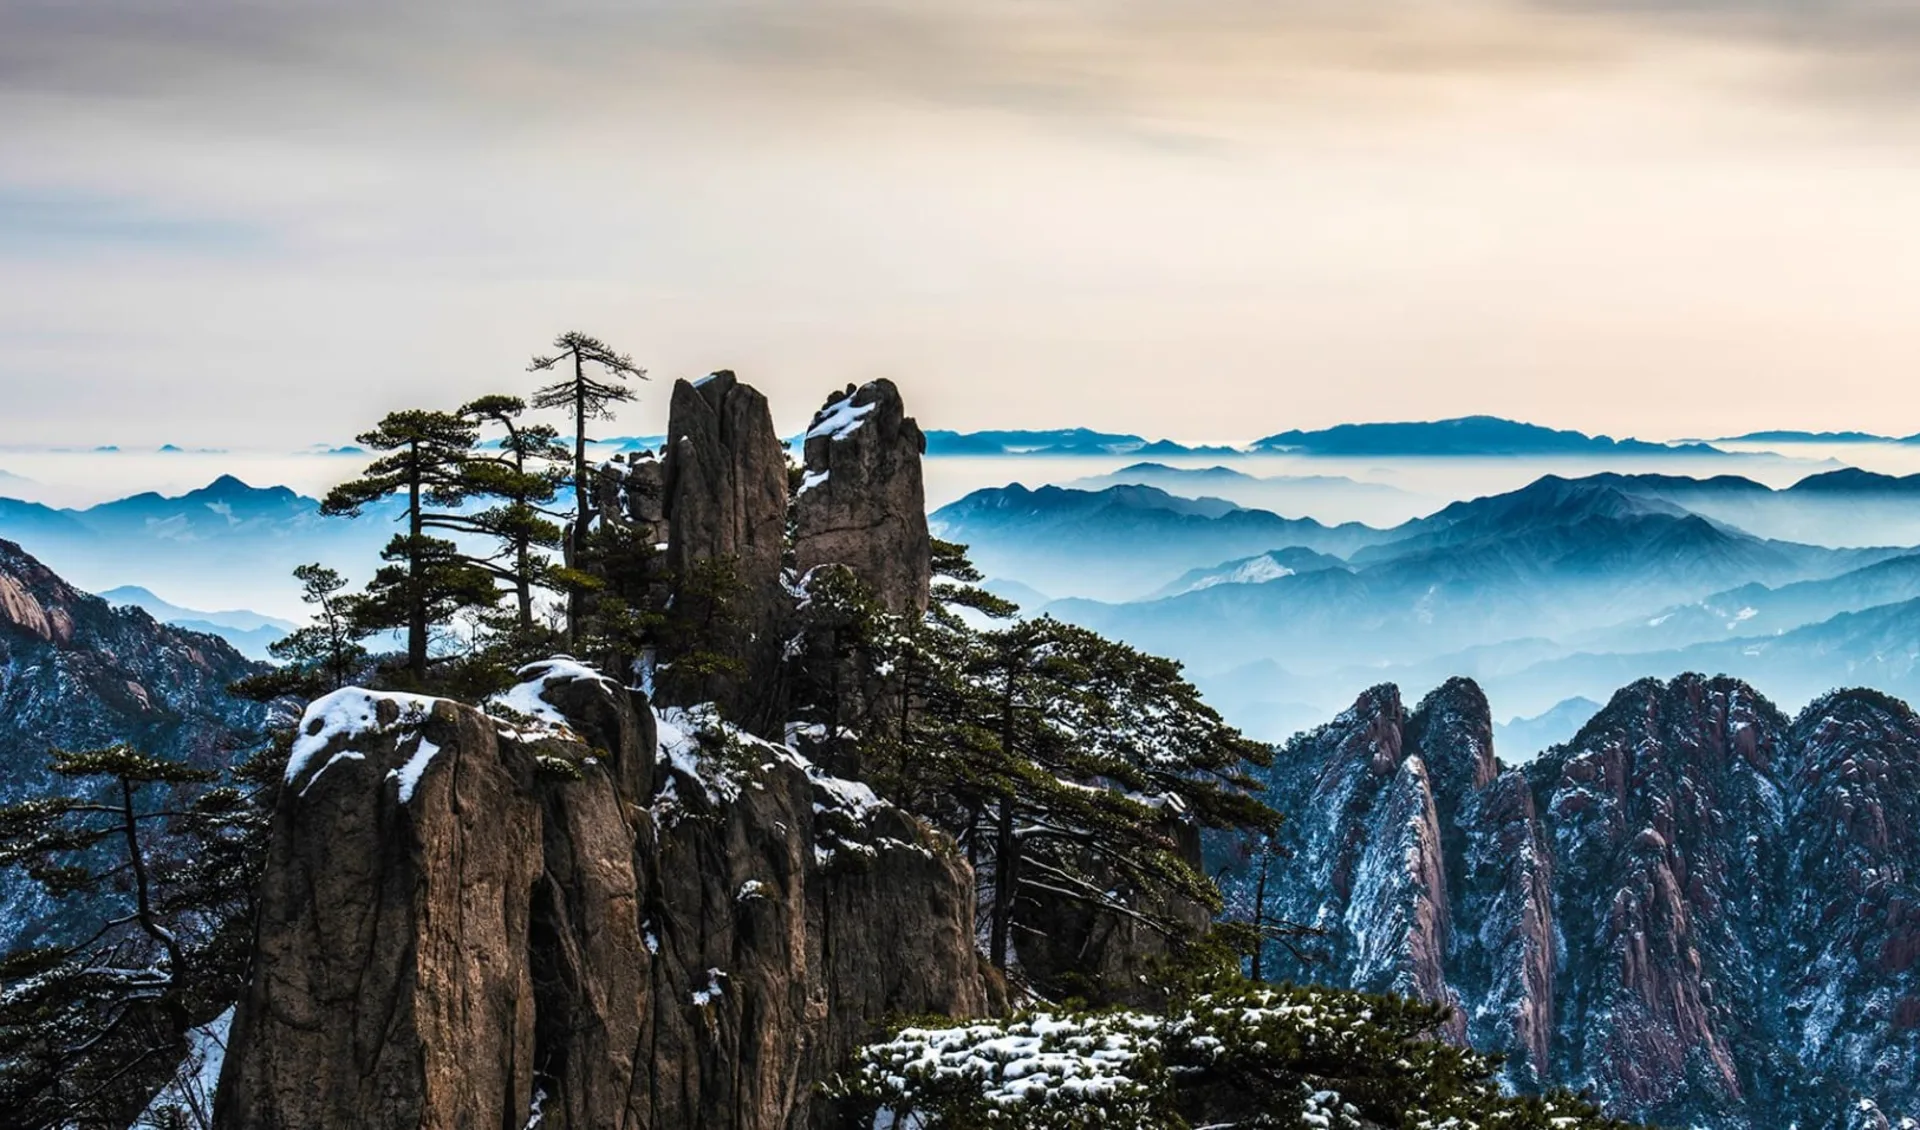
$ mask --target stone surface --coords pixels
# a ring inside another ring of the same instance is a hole
[[[1646,679],[1622,690],[1572,741],[1517,769],[1494,760],[1485,697],[1464,679],[1445,684],[1408,716],[1392,686],[1372,689],[1335,722],[1293,740],[1270,771],[1269,801],[1290,818],[1275,910],[1328,930],[1319,965],[1270,955],[1280,976],[1412,993],[1459,1009],[1450,1035],[1505,1054],[1515,1084],[1588,1086],[1614,1113],[1671,1125],[1843,1127],[1865,1101],[1895,1122],[1920,1104],[1920,901],[1914,883],[1920,850],[1920,724],[1904,705],[1869,691],[1838,692],[1810,705],[1794,723],[1740,681],[1687,675],[1667,683]]]
[[[894,612],[924,612],[930,595],[930,547],[921,463],[926,441],[915,420],[906,415],[901,395],[891,381],[881,379],[834,394],[812,421],[804,442],[805,477],[796,500],[795,557],[800,574],[822,564],[845,564]]]
[[[683,716],[662,727],[630,691],[556,664],[539,693],[567,722],[524,730],[452,702],[367,694],[356,726],[320,725],[339,702],[323,699],[303,723],[316,738],[297,763],[274,821],[253,981],[238,1010],[219,1097],[218,1126],[283,1128],[367,1125],[522,1127],[538,1105],[542,1127],[763,1128],[827,1125],[832,1116],[812,1090],[889,1016],[931,1012],[978,1016],[988,1003],[972,949],[973,877],[950,843],[853,785],[826,778],[784,750],[716,726],[694,735]],[[433,751],[405,800],[404,780],[429,746]]]
[[[672,392],[661,487],[667,531],[666,565],[676,579],[673,615],[677,630],[669,634],[661,659],[669,664],[695,653],[724,654],[739,662],[736,670],[702,672],[696,677],[663,681],[663,693],[679,703],[714,701],[731,717],[759,733],[768,733],[782,720],[775,691],[788,603],[781,581],[788,503],[786,451],[775,431],[766,398],[725,370],[693,383],[677,381]],[[639,506],[645,508],[644,491],[635,491]]]

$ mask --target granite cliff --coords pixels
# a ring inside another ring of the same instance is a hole
[[[1647,679],[1623,689],[1572,741],[1521,767],[1495,760],[1486,699],[1471,681],[1451,680],[1409,711],[1393,686],[1375,687],[1332,723],[1294,739],[1271,768],[1269,800],[1291,816],[1272,913],[1325,930],[1312,963],[1280,950],[1269,967],[1296,979],[1402,992],[1455,1007],[1454,1037],[1509,1056],[1507,1074],[1521,1087],[1555,1083],[1590,1089],[1613,1113],[1667,1124],[1736,1127],[1883,1125],[1920,1105],[1920,918],[1916,917],[1915,785],[1920,783],[1920,723],[1905,705],[1871,691],[1834,692],[1791,720],[1738,680],[1687,675],[1666,683]]]

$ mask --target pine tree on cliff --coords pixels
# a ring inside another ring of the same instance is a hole
[[[1184,932],[1177,918],[1161,909],[1169,897],[1217,910],[1219,891],[1181,855],[1170,828],[1178,820],[1214,828],[1272,827],[1278,816],[1256,799],[1241,766],[1268,762],[1271,752],[1241,735],[1204,704],[1173,661],[1152,657],[1075,626],[1040,616],[985,635],[985,648],[966,672],[987,693],[973,722],[996,736],[999,756],[986,782],[993,797],[990,826],[969,829],[993,860],[988,957],[1003,967],[1010,957],[1011,931],[1025,905],[1036,913],[1054,899],[1133,920],[1165,935]]]
[[[1213,828],[1271,829],[1278,816],[1257,800],[1242,765],[1268,761],[1269,748],[1243,737],[1203,703],[1176,665],[1044,616],[987,632],[970,625],[961,609],[1004,621],[1016,607],[976,587],[979,577],[957,544],[934,545],[935,596],[925,621],[908,628],[854,601],[841,601],[839,634],[892,672],[901,699],[894,731],[861,735],[863,773],[883,795],[957,834],[982,880],[991,961],[1003,968],[1011,960],[1015,925],[1044,916],[1043,902],[1060,901],[1133,920],[1164,934],[1180,934],[1186,927],[1162,909],[1170,896],[1213,908],[1219,893],[1179,852],[1170,831],[1175,817]]]
[[[646,379],[646,373],[627,356],[596,338],[577,332],[565,332],[554,340],[552,355],[535,355],[529,365],[529,372],[562,372],[561,378],[534,391],[530,404],[536,409],[563,409],[571,415],[574,426],[573,467],[569,485],[575,495],[575,519],[565,543],[565,561],[570,568],[576,566],[590,529],[592,509],[592,484],[586,461],[587,427],[589,419],[611,419],[614,405],[634,399],[636,393],[622,382],[633,378]],[[578,618],[581,600],[577,592],[569,596],[569,623]],[[591,375],[590,366],[605,372],[604,378]],[[571,375],[565,373],[570,363]]]
[[[272,776],[263,757],[244,762],[233,787],[209,787],[219,775],[120,745],[91,751],[53,753],[53,772],[73,783],[72,791],[0,809],[0,867],[20,869],[54,901],[76,896],[114,908],[89,936],[21,949],[0,960],[0,1107],[10,1127],[128,1126],[187,1055],[189,1031],[210,1021],[238,996],[250,951],[253,893],[264,853],[265,805],[253,787]]]
[[[559,584],[546,551],[560,546],[563,534],[550,507],[565,474],[557,469],[567,457],[551,425],[521,423],[527,404],[518,397],[491,394],[463,405],[459,415],[480,423],[496,425],[504,432],[497,455],[470,453],[461,468],[468,497],[493,500],[494,504],[479,512],[458,516],[466,529],[496,541],[499,552],[475,562],[507,585],[514,594],[516,625],[525,632],[534,626],[533,590],[552,587]]]
[[[295,567],[292,575],[302,583],[302,601],[314,608],[313,622],[268,645],[270,653],[293,666],[311,669],[322,681],[323,691],[337,690],[350,682],[358,666],[367,658],[361,641],[366,633],[355,624],[356,598],[344,592],[348,581],[338,572],[316,562]]]
[[[396,535],[381,554],[388,565],[378,570],[357,610],[361,626],[372,629],[404,628],[407,639],[407,668],[416,684],[426,678],[430,629],[464,607],[490,606],[497,598],[491,574],[460,553],[454,542],[425,534],[428,528],[465,529],[467,523],[447,510],[463,503],[471,486],[465,474],[469,451],[478,434],[468,419],[443,411],[408,410],[388,414],[375,429],[357,436],[359,444],[387,454],[371,463],[361,477],[333,488],[322,502],[322,514],[358,517],[367,505],[396,495],[405,498],[406,533]]]

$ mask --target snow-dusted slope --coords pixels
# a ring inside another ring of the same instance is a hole
[[[1866,1103],[1892,1123],[1920,1108],[1920,721],[1901,703],[1870,691],[1836,692],[1790,721],[1744,682],[1687,675],[1667,683],[1645,679],[1622,690],[1573,740],[1520,769],[1494,761],[1485,699],[1470,681],[1453,680],[1409,712],[1392,686],[1373,688],[1337,720],[1290,743],[1270,771],[1270,801],[1289,817],[1288,850],[1268,911],[1325,929],[1319,963],[1299,962],[1277,946],[1268,967],[1295,979],[1415,993],[1459,1008],[1453,1034],[1507,1055],[1513,1081],[1589,1087],[1616,1113],[1666,1124],[1749,1130],[1848,1126]]]

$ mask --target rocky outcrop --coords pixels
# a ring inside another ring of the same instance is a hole
[[[1871,692],[1843,692],[1814,703],[1793,724],[1740,681],[1687,675],[1668,683],[1646,679],[1623,690],[1572,741],[1517,769],[1494,760],[1485,698],[1464,679],[1440,687],[1409,717],[1391,686],[1372,689],[1335,722],[1294,740],[1274,762],[1269,799],[1294,825],[1273,906],[1281,915],[1326,929],[1323,964],[1298,963],[1283,951],[1268,958],[1284,976],[1418,995],[1458,1009],[1452,1035],[1506,1055],[1515,1084],[1588,1086],[1617,1114],[1673,1125],[1842,1127],[1861,1110],[1911,1111],[1920,1106],[1920,918],[1913,877],[1920,865],[1920,725],[1904,705]]]
[[[683,577],[704,561],[723,560],[734,562],[736,584],[747,601],[765,601],[778,592],[787,498],[786,460],[765,396],[724,369],[696,382],[677,381],[672,393],[663,477],[664,511],[669,527],[667,555],[671,569]]]
[[[977,1016],[987,1006],[972,947],[972,875],[951,845],[855,783],[825,776],[788,749],[748,737],[706,713],[652,710],[634,693],[568,660],[534,665],[490,714],[455,702],[349,689],[312,704],[303,720],[274,825],[251,985],[237,1010],[216,1119],[228,1127],[426,1126],[553,1127],[802,1127],[831,1117],[813,1091],[886,1016],[930,1012]]]
[[[1835,692],[1809,706],[1795,722],[1785,744],[1793,753],[1787,784],[1787,874],[1802,883],[1785,910],[1783,978],[1769,987],[1785,994],[1785,1031],[1797,1039],[1806,1066],[1838,1079],[1878,1078],[1880,1106],[1914,1115],[1920,1108],[1920,950],[1920,754],[1920,721],[1906,704],[1869,690]]]
[[[881,379],[834,394],[814,417],[804,439],[805,474],[796,499],[795,558],[800,574],[826,564],[846,565],[893,613],[925,611],[930,593],[930,547],[921,464],[926,441],[915,420],[906,416],[901,396],[891,381]]]
[[[1765,898],[1779,869],[1783,811],[1776,776],[1777,741],[1786,720],[1752,690],[1733,680],[1687,677],[1666,685],[1647,679],[1625,689],[1567,746],[1532,764],[1528,775],[1545,798],[1542,815],[1554,845],[1557,915],[1570,947],[1561,979],[1559,1070],[1595,1078],[1608,1093],[1663,1122],[1681,1114],[1730,1117],[1745,1105],[1750,1087],[1741,1066],[1756,1064],[1769,1041],[1763,1020],[1772,916]]]
[[[786,456],[765,397],[724,369],[695,382],[677,381],[673,390],[660,487],[666,526],[666,565],[674,580],[676,629],[666,640],[661,660],[668,665],[695,655],[725,655],[736,661],[723,670],[702,663],[699,674],[669,681],[663,689],[679,702],[713,701],[731,717],[763,733],[780,721],[778,703],[769,700],[780,655],[786,600],[781,581],[788,501]],[[646,483],[628,492],[645,507]]]
[[[1274,779],[1289,782],[1285,794],[1270,801],[1284,813],[1325,812],[1341,814],[1331,821],[1291,819],[1282,829],[1282,846],[1291,856],[1273,908],[1279,919],[1321,931],[1323,966],[1296,973],[1287,967],[1290,951],[1280,951],[1278,968],[1300,980],[1317,980],[1452,1004],[1454,998],[1444,976],[1450,936],[1445,859],[1431,766],[1418,748],[1406,744],[1410,724],[1396,688],[1382,685],[1365,692],[1349,712],[1296,743],[1297,762],[1284,774],[1275,763]],[[1456,1019],[1452,1035],[1464,1035]]]
[[[141,610],[111,607],[102,599],[76,590],[15,544],[0,542],[0,805],[54,791],[47,760],[50,748],[88,749],[127,741],[152,754],[208,768],[225,767],[238,752],[260,745],[268,713],[262,706],[227,694],[229,683],[262,670],[217,637],[161,625]],[[84,899],[69,899],[57,904],[44,900],[37,885],[0,876],[0,950],[94,926]]]

